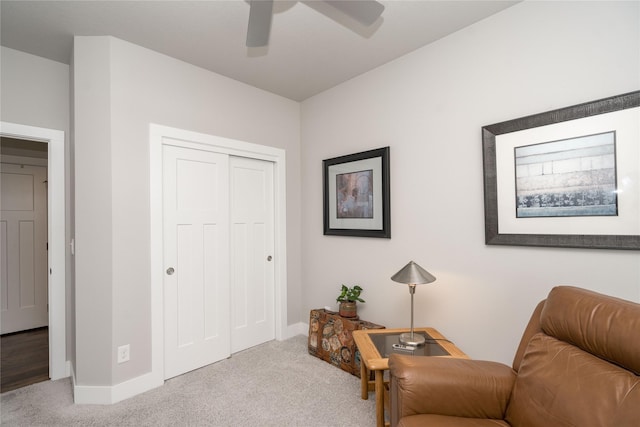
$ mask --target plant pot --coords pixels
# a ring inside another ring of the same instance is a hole
[[[352,318],[357,317],[357,303],[355,302],[341,302],[339,306],[339,315],[343,317]]]

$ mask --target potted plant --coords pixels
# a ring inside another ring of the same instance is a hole
[[[340,303],[339,308],[339,315],[345,317],[354,318],[352,317],[357,317],[357,301],[364,303],[365,301],[359,297],[363,290],[360,286],[356,285],[350,288],[343,284],[341,288],[341,292],[335,300]]]

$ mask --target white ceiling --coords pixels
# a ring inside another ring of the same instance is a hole
[[[345,81],[509,7],[519,1],[450,0],[446,1],[415,0],[380,1],[386,6],[382,16],[370,27],[365,27],[320,1],[276,1],[269,46],[265,48],[246,48],[245,41],[250,4],[246,0],[186,1],[101,1],[95,0],[73,1],[18,1],[2,0],[0,4],[0,42],[4,46],[69,64],[73,35],[111,35],[288,98],[300,101]]]

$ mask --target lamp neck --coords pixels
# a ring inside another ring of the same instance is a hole
[[[411,297],[411,312],[410,333],[410,338],[412,342],[414,339],[414,297],[416,286],[415,284],[409,284],[409,289]]]

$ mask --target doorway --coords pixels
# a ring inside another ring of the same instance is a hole
[[[150,129],[150,154],[151,226],[152,308],[152,374],[156,384],[161,385],[165,378],[165,322],[166,316],[164,304],[165,299],[163,283],[168,271],[172,266],[166,265],[163,250],[163,151],[165,146],[174,146],[190,150],[204,151],[221,154],[228,157],[237,157],[265,161],[273,164],[273,196],[274,206],[273,210],[274,238],[273,252],[270,256],[273,268],[273,314],[276,339],[283,339],[286,329],[286,272],[285,163],[285,150],[172,128],[151,124]]]
[[[8,138],[0,138],[0,151],[2,158],[0,165],[1,194],[0,247],[2,254],[2,269],[0,293],[0,306],[1,310],[0,331],[1,335],[47,326],[47,236],[47,156],[47,145]]]
[[[47,328],[48,336],[48,378],[54,380],[70,376],[70,366],[66,358],[66,254],[65,231],[65,160],[64,132],[56,130],[16,124],[7,122],[0,122],[0,136],[13,139],[29,141],[46,147],[48,166],[46,174],[47,188],[46,214],[48,226],[46,234],[48,247],[46,255],[47,260],[48,292],[46,300],[48,304]],[[3,161],[7,161],[8,157],[3,156]]]
[[[47,216],[46,176],[47,164],[47,144],[2,137],[0,141],[0,181],[1,185],[0,244],[1,264],[0,289],[0,349],[0,365],[1,393],[48,379],[48,363],[47,256],[46,252]]]

